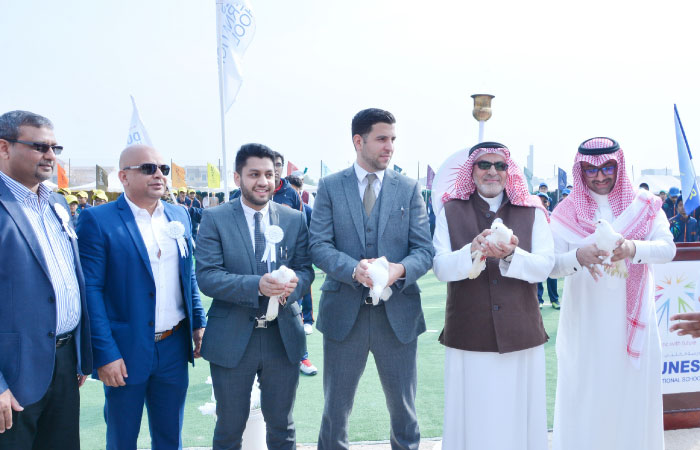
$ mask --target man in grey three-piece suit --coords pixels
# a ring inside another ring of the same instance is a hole
[[[218,207],[205,210],[199,230],[196,251],[196,276],[201,291],[213,299],[208,315],[208,325],[203,338],[201,355],[209,361],[216,401],[217,422],[213,439],[213,449],[240,449],[250,406],[249,401],[254,378],[257,373],[260,383],[262,412],[267,426],[267,449],[294,449],[296,444],[292,412],[299,376],[299,362],[305,351],[305,336],[297,300],[308,290],[314,276],[308,249],[308,231],[303,214],[270,201],[274,190],[274,152],[262,144],[247,144],[242,146],[236,157],[234,178],[241,189],[241,197]],[[292,269],[296,275],[287,283],[278,282],[268,273],[282,265]],[[276,296],[281,296],[277,318],[266,317],[268,301],[278,301]],[[275,263],[265,252],[267,247],[274,248]],[[280,242],[275,239],[273,230],[284,231]]]
[[[325,403],[318,443],[319,450],[348,448],[347,425],[356,390],[370,350],[374,356],[391,418],[391,444],[393,449],[418,449],[420,437],[415,409],[417,336],[426,330],[420,302],[420,289],[415,282],[431,268],[433,252],[426,209],[417,182],[387,168],[394,150],[394,117],[390,112],[377,109],[368,109],[359,112],[352,120],[352,137],[358,159],[351,168],[320,179],[310,230],[310,249],[313,262],[327,274],[322,290],[317,329],[323,333],[324,353],[324,387]],[[389,261],[389,285],[393,291],[389,300],[373,307],[367,286],[373,285],[367,271],[369,261],[383,256]]]

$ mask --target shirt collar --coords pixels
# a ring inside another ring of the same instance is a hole
[[[0,172],[0,177],[5,183],[12,193],[18,202],[23,203],[30,195],[37,195],[41,202],[47,202],[52,191],[43,183],[39,183],[37,194],[34,194],[31,190],[8,175],[1,171]]]
[[[246,205],[243,201],[241,197],[238,198],[240,202],[243,210],[246,217],[248,217],[252,220],[254,220],[254,213],[258,212],[262,213],[262,217],[263,221],[267,216],[269,211],[269,207],[270,201],[259,211],[256,210]]]
[[[128,195],[124,192],[124,197],[133,214],[135,218],[141,216],[145,215],[151,217],[151,214],[145,209],[138,206],[129,199]],[[162,202],[158,200],[158,203],[153,213],[153,216],[158,216],[164,213],[164,207]]]
[[[356,175],[359,183],[363,183],[368,173],[371,173],[360,167],[356,161],[353,164]],[[382,181],[383,183],[383,178],[386,170],[381,170],[373,173],[378,176],[377,177],[381,185]]]

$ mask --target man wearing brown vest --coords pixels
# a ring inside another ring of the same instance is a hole
[[[443,165],[434,182],[434,208],[438,216],[433,244],[435,248],[434,271],[438,279],[448,282],[445,326],[439,341],[446,346],[445,367],[445,409],[443,435],[443,449],[547,450],[544,343],[548,340],[538,306],[536,283],[546,279],[554,263],[554,248],[546,211],[537,197],[530,195],[521,172],[504,145],[493,142],[485,142],[454,155]],[[493,244],[487,240],[492,222],[498,217],[514,232],[509,244]],[[484,270],[472,279],[468,278],[473,265],[480,263],[471,256],[478,251],[486,257]]]

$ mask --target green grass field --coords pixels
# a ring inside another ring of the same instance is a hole
[[[421,434],[425,438],[441,436],[443,407],[443,376],[444,348],[436,341],[443,325],[446,290],[445,283],[439,282],[430,271],[418,282],[422,290],[423,307],[428,331],[418,338],[418,376],[417,409]],[[373,358],[370,356],[356,396],[353,412],[350,418],[350,441],[388,440],[389,436],[389,417]],[[323,405],[322,378],[323,367],[322,348],[322,336],[316,329],[312,335],[307,336],[310,359],[319,369],[319,374],[312,377],[301,376],[297,394],[294,414],[298,443],[311,443],[317,440]],[[210,447],[215,422],[213,416],[203,416],[197,408],[210,400],[212,386],[205,383],[209,372],[207,361],[198,359],[194,368],[190,367],[190,382],[185,412],[183,443],[185,447]],[[81,390],[81,445],[84,450],[105,449],[105,426],[102,412],[104,399],[102,383],[90,379]],[[545,327],[551,339],[546,345],[548,422],[551,429],[556,381],[556,358],[554,347],[559,315],[550,305],[545,297],[545,307],[542,311]],[[150,440],[145,409],[138,444],[138,448],[150,448]],[[320,297],[320,286],[324,279],[324,274],[317,271],[313,289],[315,303]],[[205,310],[209,307],[211,299],[203,298]],[[560,279],[559,288],[560,295],[563,285]]]

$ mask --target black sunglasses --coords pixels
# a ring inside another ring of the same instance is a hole
[[[165,164],[159,165],[152,163],[145,163],[143,164],[134,166],[130,166],[122,168],[122,170],[133,170],[140,169],[141,173],[147,175],[151,175],[155,174],[156,170],[160,169],[161,173],[165,176],[169,175],[170,170],[170,166]]]
[[[49,150],[53,150],[55,155],[60,155],[63,150],[63,146],[57,145],[51,145],[43,143],[33,142],[15,139],[3,139],[9,142],[23,144],[31,147],[35,150],[43,154],[47,153]]]
[[[487,161],[479,161],[475,164],[479,169],[484,170],[489,170],[493,166],[498,171],[506,171],[509,165],[505,163],[500,161],[495,163]]]

